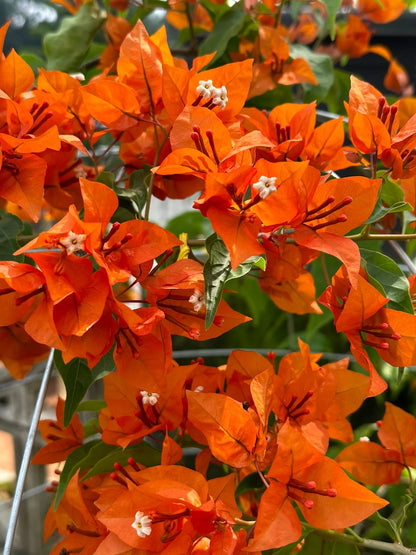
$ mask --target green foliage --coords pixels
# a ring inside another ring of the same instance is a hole
[[[114,363],[112,357],[112,353],[110,352],[103,356],[100,361],[94,368],[90,369],[84,359],[77,358],[72,360],[67,364],[65,364],[59,351],[56,351],[54,357],[54,363],[64,382],[66,390],[66,398],[64,412],[64,426],[68,426],[81,401],[92,384],[103,377],[114,369]]]
[[[394,309],[413,314],[414,312],[409,292],[409,283],[405,275],[398,265],[390,257],[378,252],[361,248],[360,250],[363,262],[363,266],[368,275],[369,282],[381,292],[385,296],[389,299],[389,307]]]
[[[100,29],[107,15],[92,2],[85,2],[75,15],[64,18],[58,31],[45,35],[43,44],[45,53],[47,60],[47,69],[52,70],[57,70],[65,72],[75,72],[80,71],[81,64],[85,58],[90,47],[91,42],[96,33]]]

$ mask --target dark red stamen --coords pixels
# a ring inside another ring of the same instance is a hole
[[[198,106],[202,99],[203,99],[203,95],[201,93],[197,98],[192,104],[192,106]]]
[[[109,231],[106,236],[103,237],[101,241],[103,246],[116,232],[120,228],[121,224],[118,222],[114,222],[112,225],[111,229]]]
[[[54,441],[62,439],[63,438],[52,434],[48,434],[47,436],[46,434],[46,439],[50,441]]]
[[[110,472],[110,477],[112,480],[117,482],[121,485],[127,488],[127,484],[116,472],[112,472],[111,474]]]
[[[390,112],[390,107],[388,106],[384,106],[382,111],[381,118],[380,118],[382,122],[383,123],[385,124],[387,120],[387,118]]]
[[[102,249],[103,254],[108,255],[115,251],[119,249],[125,244],[132,239],[133,235],[130,233],[126,233],[126,234],[121,240],[114,243],[111,247],[105,248]]]
[[[397,105],[393,105],[390,109],[390,116],[388,130],[388,131],[391,136],[392,130],[392,128],[394,123],[395,117],[398,111],[398,109]]]
[[[316,231],[322,228],[339,223],[343,223],[344,222],[348,219],[346,215],[345,214],[341,214],[338,218],[332,220],[328,220],[327,222],[314,226],[309,226],[315,231]]]
[[[308,222],[316,219],[320,219],[326,217],[340,209],[353,202],[353,198],[349,196],[346,197],[340,202],[326,211],[319,213],[319,209],[314,209],[309,212],[307,212],[307,216],[304,222]],[[322,203],[324,205],[325,203],[330,204],[333,197],[331,195],[327,200]],[[320,205],[322,206],[317,208],[321,209],[324,206]]]
[[[16,306],[19,306],[32,297],[44,292],[45,290],[45,284],[44,284],[35,290],[21,297],[16,298],[15,301]]]
[[[169,250],[168,248],[162,257],[155,267],[153,268],[149,274],[149,276],[153,276],[160,268],[165,262],[173,253],[173,249],[170,248]]]
[[[34,112],[35,113],[39,106],[39,103],[35,102],[32,106],[30,110],[29,111],[32,116],[33,116]]]
[[[16,291],[14,289],[9,287],[9,288],[0,289],[0,296],[3,295],[8,294]]]
[[[49,102],[44,101],[40,107],[38,103],[34,103],[30,112],[33,117],[34,122],[49,106]]]
[[[33,127],[32,127],[30,131],[32,134],[36,131],[49,119],[54,115],[52,111],[47,112]]]
[[[206,131],[206,135],[208,139],[213,155],[215,161],[218,166],[220,162],[220,161],[216,150],[213,136],[213,132],[210,128]]]
[[[69,524],[68,523],[67,528],[70,532],[75,532],[82,535],[90,537],[100,537],[100,534],[96,532],[87,530],[84,530],[77,527],[73,524]]]
[[[331,195],[317,207],[311,210],[306,210],[306,214],[308,218],[314,214],[315,214],[321,211],[322,209],[327,207],[328,205],[333,203],[335,199],[335,197]]]
[[[129,474],[123,467],[119,462],[115,462],[113,466],[115,470],[119,472],[126,478],[132,482],[133,484],[138,485],[137,483]]]
[[[373,347],[377,349],[388,350],[389,348],[389,344],[386,342],[378,343],[367,340],[362,339],[362,343],[368,346],[369,346]]]
[[[302,398],[296,405],[292,407],[292,411],[296,411],[297,410],[301,407],[313,396],[314,392],[312,390],[308,390]]]
[[[192,140],[195,142],[196,146],[197,144],[194,139],[195,133],[198,138],[197,140],[198,144],[197,148],[203,153],[207,156],[209,157],[208,153],[203,140],[200,127],[198,125],[194,125],[193,128],[193,133],[192,131],[191,136]]]
[[[386,103],[386,98],[383,96],[378,99],[378,111],[377,116],[380,120],[383,112],[383,109]]]
[[[140,469],[135,460],[133,457],[129,457],[128,461],[127,461],[130,466],[136,471],[139,472],[140,470]]]

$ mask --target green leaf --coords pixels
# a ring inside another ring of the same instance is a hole
[[[181,233],[186,232],[190,238],[206,237],[213,233],[212,227],[209,219],[204,217],[199,211],[187,211],[175,217],[168,222],[166,226],[167,230],[173,233],[177,236]]]
[[[129,182],[129,189],[125,189],[124,191],[130,191],[134,193],[130,198],[134,201],[138,208],[138,211],[141,215],[141,212],[145,206],[147,201],[148,191],[148,186],[150,178],[150,166],[147,168],[143,168],[135,171],[130,175]],[[116,193],[119,195],[120,189],[116,189]]]
[[[246,15],[239,5],[237,4],[228,10],[215,22],[212,30],[207,37],[199,47],[199,56],[215,52],[216,54],[210,65],[222,55],[226,51],[228,43],[231,39],[239,34],[243,26]]]
[[[378,221],[383,218],[386,214],[403,212],[413,210],[413,207],[409,203],[402,201],[396,202],[389,207],[385,206],[381,198],[379,198],[370,217],[369,217],[365,223],[366,224],[374,223]]]
[[[364,268],[368,274],[370,283],[383,293],[386,297],[390,299],[388,306],[390,308],[413,314],[414,312],[409,292],[409,283],[405,275],[396,262],[387,256],[379,252],[360,248],[361,256],[364,262]]]
[[[403,202],[404,196],[404,192],[402,188],[396,183],[385,176],[382,182],[380,197],[383,202],[389,206]]]
[[[19,52],[19,54],[24,61],[30,66],[33,72],[37,75],[37,73],[40,67],[44,67],[45,65],[45,60],[41,58],[41,57],[33,53],[25,52]]]
[[[319,532],[311,532],[306,538],[301,551],[302,555],[359,555],[360,551],[356,545],[344,543],[336,540],[336,533],[333,534],[333,537],[328,537],[329,532],[326,532],[321,535]]]
[[[207,330],[210,327],[214,319],[222,294],[223,289],[225,282],[228,277],[231,270],[231,266],[230,255],[221,238],[215,233],[207,238],[206,242],[206,246],[208,253],[208,259],[204,266],[205,292],[206,314],[206,320],[205,325]]]
[[[64,412],[64,427],[68,426],[81,401],[92,383],[101,378],[113,370],[114,364],[112,360],[111,353],[107,353],[93,369],[90,369],[84,359],[78,358],[72,360],[67,364],[65,364],[59,351],[55,351],[54,363],[64,382],[66,390],[66,398]]]
[[[141,212],[146,204],[148,191],[148,182],[150,175],[150,167],[134,171],[130,176],[129,181],[129,188],[122,188],[117,186],[115,182],[115,177],[113,173],[108,171],[101,172],[97,178],[97,181],[105,184],[109,187],[116,193],[119,200],[119,207],[127,211],[126,216],[117,221],[123,221],[130,220],[133,215],[139,215],[141,218]]]
[[[350,86],[350,74],[343,70],[335,68],[333,72],[334,77],[334,81],[325,97],[321,100],[328,106],[328,110],[333,113],[343,115],[346,113],[344,103],[348,101]]]
[[[226,283],[234,279],[238,279],[249,273],[253,266],[257,267],[263,271],[265,271],[266,265],[266,260],[261,256],[253,256],[248,258],[245,262],[241,264],[235,269],[230,271],[228,276],[225,282]]]
[[[23,222],[19,218],[12,214],[2,212],[0,219],[0,260],[9,260],[13,259],[13,254],[19,247],[16,241],[16,236],[20,234],[23,230],[24,226]],[[24,257],[20,257],[21,260]]]
[[[314,52],[304,45],[294,44],[290,48],[290,54],[292,58],[302,58],[308,62],[318,82],[318,85],[314,85],[307,83],[301,83],[304,90],[304,102],[311,102],[314,100],[322,100],[327,94],[334,81],[333,66],[330,56]]]
[[[83,479],[86,479],[97,474],[106,473],[114,470],[114,463],[119,462],[122,466],[126,466],[131,456],[135,461],[148,467],[151,466],[159,465],[161,460],[161,452],[155,449],[145,442],[139,444],[141,445],[128,447],[124,449],[120,447],[106,445],[107,448],[111,446],[111,450],[107,449],[107,453],[102,453],[96,448],[91,450],[88,457],[90,461],[90,469]]]
[[[99,30],[106,18],[106,14],[98,6],[95,2],[86,2],[80,8],[76,14],[63,19],[57,32],[45,34],[43,44],[45,53],[47,60],[47,70],[59,70],[67,73],[80,71],[80,67],[89,49],[92,40],[96,32]]]
[[[290,103],[294,101],[293,94],[293,90],[292,86],[278,85],[277,87],[260,95],[251,98],[246,101],[246,107],[256,107],[262,110],[272,110],[275,106],[286,103]]]
[[[343,0],[325,0],[324,4],[326,9],[326,20],[325,25],[323,29],[323,34],[329,33],[331,41],[334,41],[336,33],[335,24],[336,16]]]
[[[98,412],[107,406],[107,404],[105,400],[87,400],[80,403],[79,404],[77,408],[77,412],[81,412],[85,411],[92,412]]]
[[[87,443],[77,448],[68,455],[61,473],[55,498],[54,509],[56,510],[60,502],[68,484],[71,479],[77,471],[78,469],[82,469],[82,461],[86,458],[93,447],[103,443],[99,440],[95,440]]]

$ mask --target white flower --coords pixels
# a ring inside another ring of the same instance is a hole
[[[84,248],[84,243],[86,236],[85,234],[77,234],[71,231],[69,231],[68,235],[60,240],[60,244],[65,248],[68,255],[69,255]]]
[[[149,404],[153,406],[154,405],[158,402],[158,399],[160,395],[157,393],[153,393],[146,391],[142,390],[144,391],[140,391],[141,396],[142,394],[142,399],[143,405]]]
[[[214,87],[212,93],[212,102],[216,105],[221,109],[224,109],[228,101],[227,90],[225,86],[224,85],[218,88]]]
[[[201,96],[206,99],[210,98],[212,94],[214,89],[213,85],[212,80],[208,80],[206,81],[200,80],[199,83],[198,87],[196,89],[197,93]]]
[[[199,393],[204,391],[204,386],[200,385],[196,387],[195,386],[194,393]]]
[[[361,436],[359,439],[360,442],[370,442],[370,439],[366,436]]]
[[[277,191],[275,184],[277,177],[271,177],[261,176],[258,181],[251,186],[258,191],[261,198],[264,199],[272,193]]]
[[[205,304],[205,301],[204,296],[198,289],[195,289],[194,292],[189,299],[189,301],[193,306],[193,310],[198,313]]]
[[[135,515],[135,519],[131,526],[135,529],[139,538],[143,538],[150,535],[152,530],[151,528],[152,520],[146,515],[139,510]]]

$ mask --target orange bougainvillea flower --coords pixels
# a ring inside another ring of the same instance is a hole
[[[271,240],[264,234],[261,239],[266,250],[267,265],[265,272],[260,272],[259,279],[259,284],[262,289],[280,309],[297,314],[314,313],[319,314],[321,310],[316,302],[314,281],[312,275],[305,269],[305,265],[317,257],[318,253],[288,242],[285,236],[275,237]]]
[[[162,324],[173,334],[180,335],[194,339],[203,340],[219,336],[237,325],[247,322],[249,318],[235,311],[222,299],[219,304],[213,324],[209,329],[205,331],[205,324],[206,312],[204,296],[205,288],[201,264],[193,260],[183,259],[148,277],[142,284],[147,291],[146,301],[160,309],[164,314],[165,318]]]
[[[357,10],[360,15],[376,23],[387,23],[396,19],[401,15],[406,8],[406,3],[401,0],[383,0],[382,4],[375,0],[358,0],[357,5]]]
[[[320,354],[311,354],[308,346],[299,340],[300,352],[289,354],[282,358],[274,381],[275,391],[272,404],[272,408],[281,424],[287,421],[298,424],[300,431],[304,430],[305,439],[316,446],[325,446],[322,453],[326,452],[328,437],[344,441],[351,441],[353,437],[352,429],[346,417],[357,409],[365,399],[368,391],[369,379],[361,374],[348,370],[348,359],[320,366],[316,363],[320,359]]]
[[[386,384],[377,373],[365,350],[364,345],[370,346],[375,348],[383,360],[395,366],[406,366],[416,364],[416,315],[385,308],[388,300],[371,285],[363,275],[358,275],[357,287],[352,287],[348,278],[346,269],[342,266],[334,276],[332,280],[332,286],[328,287],[318,300],[333,312],[337,331],[345,333],[351,344],[351,351],[359,364],[370,373],[371,383],[368,395],[375,395],[386,389]]]
[[[110,283],[125,282],[132,275],[142,280],[150,270],[154,259],[165,251],[179,245],[180,241],[171,233],[150,222],[134,220],[120,224],[115,222],[107,233],[107,227],[114,212],[118,206],[117,195],[106,185],[81,178],[81,190],[84,206],[84,220],[80,219],[74,206],[70,207],[67,215],[47,232],[43,232],[37,237],[14,254],[26,253],[32,249],[41,247],[62,249],[62,256],[67,256],[77,251],[82,251],[92,255],[97,263],[106,270]]]
[[[350,14],[347,21],[343,24],[338,25],[336,39],[336,45],[340,52],[350,58],[356,58],[362,56],[368,52],[370,39],[373,33],[369,29],[369,25],[353,14]]]
[[[318,454],[304,443],[300,449],[298,433],[292,428],[281,443],[279,443],[276,456],[267,475],[270,483],[261,499],[253,538],[249,543],[248,551],[263,550],[277,548],[298,540],[301,534],[301,522],[290,500],[295,502],[306,520],[315,527],[326,529],[337,529],[352,525],[364,519],[387,504],[387,502],[347,477],[339,465],[333,460]]]
[[[96,553],[97,549],[108,533],[104,525],[96,519],[97,507],[93,504],[98,495],[96,489],[102,483],[102,477],[93,477],[80,483],[80,474],[78,470],[68,483],[63,496],[57,508],[52,504],[45,518],[44,529],[44,536],[45,542],[56,529],[63,538],[51,551],[51,555],[59,555],[63,553],[73,552]]]
[[[355,147],[363,154],[375,154],[383,163],[385,167],[390,169],[392,177],[395,179],[400,177],[407,178],[413,175],[416,171],[415,159],[412,153],[416,143],[416,115],[414,115],[399,129],[398,105],[388,106],[386,99],[379,91],[369,84],[351,76],[351,85],[349,101],[347,108],[349,116],[349,130],[351,139]]]
[[[235,522],[234,518],[241,516],[232,494],[234,490],[234,476],[230,475],[208,481],[199,473],[184,467],[163,465],[145,469],[139,472],[125,467],[123,474],[114,475],[113,487],[108,483],[102,489],[96,504],[100,509],[97,517],[109,530],[137,552],[162,552],[167,549],[172,553],[194,553],[193,546],[197,546],[203,536],[218,546],[218,553],[238,554],[244,545],[245,533],[237,533],[232,530],[232,526]],[[231,550],[223,551],[231,546]],[[235,541],[230,541],[233,536]]]
[[[385,405],[386,410],[383,420],[377,423],[378,427],[378,435],[383,447],[376,443],[368,441],[368,438],[347,447],[337,456],[337,461],[357,479],[366,484],[390,484],[399,482],[402,471],[405,467],[416,467],[416,444],[415,440],[416,426],[416,421],[415,417],[387,401]]]
[[[290,59],[290,53],[289,44],[281,33],[281,29],[275,29],[271,27],[261,26],[259,30],[260,51],[264,61],[255,64],[253,70],[253,79],[249,94],[249,98],[260,95],[269,90],[276,88],[278,84],[287,85],[291,85],[304,82],[316,85],[317,81],[307,61],[300,58]]]
[[[242,468],[254,462],[256,455],[263,458],[267,443],[259,424],[250,412],[244,409],[242,404],[226,395],[214,393],[187,392],[188,408],[188,418],[193,427],[196,427],[205,439],[204,443],[208,443],[211,452],[218,460],[236,468]],[[193,435],[191,429],[189,434]]]
[[[56,408],[56,420],[40,420],[39,429],[43,439],[48,443],[38,451],[32,460],[32,464],[48,464],[65,460],[72,451],[83,444],[84,436],[84,429],[79,416],[75,413],[70,423],[66,428],[63,424],[64,408],[64,403],[63,399],[59,398]]]

